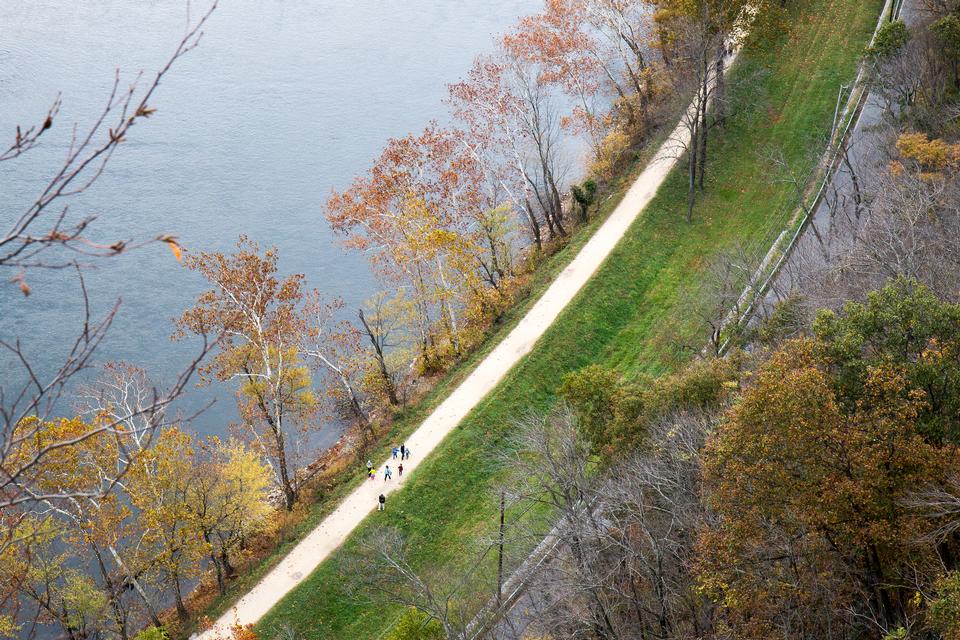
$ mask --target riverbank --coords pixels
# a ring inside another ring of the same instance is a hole
[[[608,186],[587,223],[573,227],[570,235],[563,243],[556,243],[529,276],[529,280],[516,300],[488,330],[486,336],[466,358],[447,371],[428,380],[420,392],[420,397],[404,407],[391,417],[387,430],[378,434],[377,443],[362,456],[377,460],[387,457],[391,448],[406,439],[476,368],[512,331],[560,274],[580,252],[620,203],[633,183],[667,136],[670,127],[662,125],[652,131],[647,142],[641,145],[634,158]],[[167,617],[168,631],[174,638],[185,638],[223,614],[266,575],[352,491],[363,484],[362,462],[341,440],[326,454],[325,468],[304,491],[303,499],[292,514],[280,513],[281,521],[267,540],[253,541],[251,558],[238,567],[237,575],[229,581],[226,595],[218,594],[210,575],[189,598],[189,609],[196,614],[188,624],[179,624],[172,615]]]
[[[617,367],[629,375],[667,372],[690,355],[677,355],[676,346],[700,332],[697,322],[683,313],[681,298],[699,293],[707,258],[740,242],[759,242],[771,226],[784,224],[793,206],[793,185],[760,178],[770,174],[760,151],[776,145],[803,176],[811,170],[809,148],[830,126],[837,86],[851,78],[857,60],[873,28],[881,2],[858,3],[851,0],[815,0],[802,16],[792,16],[793,31],[774,46],[747,49],[731,83],[731,92],[740,105],[715,143],[708,168],[707,190],[696,209],[693,225],[684,225],[685,185],[683,171],[676,169],[603,266],[537,344],[530,356],[513,369],[391,500],[389,524],[398,527],[407,538],[412,566],[428,577],[471,575],[463,592],[492,593],[493,556],[479,562],[471,550],[483,550],[478,542],[497,522],[497,505],[492,495],[499,473],[491,458],[509,446],[513,420],[531,410],[550,406],[562,375],[594,362]],[[269,638],[285,623],[309,637],[378,637],[393,623],[399,610],[375,611],[351,598],[338,574],[338,565],[362,537],[384,523],[375,515],[364,522],[347,543],[256,625],[258,633]]]

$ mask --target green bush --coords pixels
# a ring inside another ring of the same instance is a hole
[[[441,625],[434,619],[414,608],[410,607],[403,615],[387,636],[385,640],[444,640],[445,634]]]
[[[912,38],[909,30],[905,23],[900,19],[884,24],[877,33],[874,43],[867,50],[868,57],[877,58],[888,58],[898,53],[907,42]]]
[[[165,630],[161,627],[154,626],[150,626],[137,633],[133,640],[169,640],[169,637]]]

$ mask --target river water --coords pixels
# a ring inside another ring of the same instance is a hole
[[[200,46],[179,61],[152,101],[158,113],[134,129],[94,188],[72,201],[70,215],[98,214],[93,235],[110,241],[174,233],[189,250],[229,250],[240,234],[279,248],[283,273],[305,273],[308,286],[344,298],[348,308],[356,308],[376,287],[363,255],[342,251],[323,217],[323,204],[332,188],[342,188],[368,168],[388,138],[418,131],[431,119],[445,120],[444,87],[464,75],[474,56],[492,48],[492,36],[507,29],[519,16],[535,11],[541,0],[224,0],[207,25]],[[65,152],[74,122],[83,130],[101,109],[117,67],[126,85],[141,68],[149,75],[163,63],[185,31],[185,0],[0,0],[0,142],[12,138],[16,125],[39,122],[58,93],[64,98],[61,113],[40,148],[16,161],[0,163],[0,228],[5,229],[28,205]],[[122,359],[144,366],[155,381],[168,382],[196,349],[196,343],[171,343],[172,319],[190,305],[205,283],[177,263],[167,247],[158,244],[103,262],[86,274],[95,312],[104,312],[116,298],[122,298],[121,312],[100,355],[101,359]],[[19,336],[37,368],[48,373],[64,354],[67,339],[76,335],[79,304],[75,277],[67,272],[30,272],[31,297],[24,298],[14,285],[0,281],[0,337],[10,340]],[[236,415],[229,389],[217,386],[190,393],[181,406],[188,412],[215,396],[218,402],[193,423],[201,433],[221,433]],[[0,381],[8,387],[21,376],[7,356],[0,356]],[[322,446],[337,437],[336,427],[314,442]],[[203,5],[193,0],[195,14]]]

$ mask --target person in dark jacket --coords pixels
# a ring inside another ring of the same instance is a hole
[[[384,494],[380,494],[379,498],[378,499],[378,511],[384,511],[386,498]]]

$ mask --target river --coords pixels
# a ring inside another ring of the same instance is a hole
[[[110,241],[174,233],[188,250],[230,250],[240,233],[280,250],[282,273],[305,273],[308,286],[344,298],[348,309],[356,308],[377,286],[363,256],[342,250],[323,217],[323,205],[332,188],[342,188],[367,168],[389,138],[420,130],[431,119],[445,119],[445,86],[465,74],[474,56],[493,47],[493,36],[506,30],[519,16],[536,10],[541,0],[225,0],[210,19],[199,47],[180,60],[151,101],[157,113],[134,128],[95,187],[72,201],[70,215],[99,215],[92,234]],[[183,34],[186,19],[185,0],[0,0],[0,136],[12,138],[16,126],[39,122],[59,92],[64,100],[61,113],[39,148],[17,160],[0,164],[0,225],[4,230],[29,204],[68,146],[73,122],[87,126],[102,107],[117,67],[126,85],[140,69],[151,75],[165,60]],[[86,275],[95,313],[122,297],[121,311],[100,353],[100,359],[126,360],[144,367],[156,382],[168,382],[198,348],[195,342],[171,342],[172,319],[190,305],[205,283],[176,262],[167,246],[153,245],[101,262]],[[48,373],[60,362],[69,339],[76,335],[80,305],[75,276],[63,271],[29,272],[32,295],[24,298],[13,284],[0,281],[0,338],[20,338],[38,370]],[[202,434],[223,434],[236,415],[230,389],[216,385],[189,393],[180,406],[188,413],[214,396],[218,402],[193,422]],[[21,375],[8,356],[0,356],[0,381],[9,388]],[[335,424],[313,442],[322,447],[338,435]],[[203,7],[201,0],[193,0],[194,14]]]

